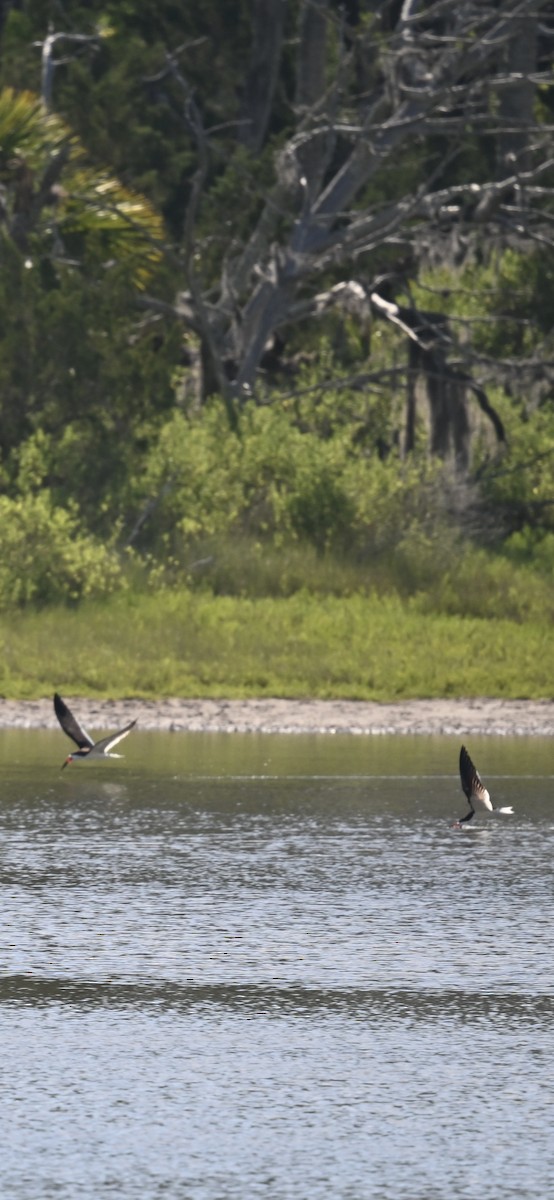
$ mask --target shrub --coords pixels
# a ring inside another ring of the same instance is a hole
[[[89,536],[80,533],[76,511],[53,507],[50,493],[46,490],[36,495],[28,495],[16,500],[0,496],[0,607],[24,606],[32,602],[43,604],[63,600],[77,601],[84,597],[105,596],[123,585],[122,570],[113,552]]]
[[[487,619],[500,618],[520,623],[531,622],[539,624],[554,620],[554,597],[550,580],[544,578],[531,568],[510,561],[502,555],[494,556],[473,546],[461,544],[458,548],[456,563],[446,560],[446,569],[416,597],[415,602],[419,611],[466,617]]]
[[[494,400],[506,425],[508,442],[506,454],[500,464],[492,464],[483,473],[483,493],[485,500],[493,509],[510,532],[528,526],[545,532],[554,530],[554,500],[553,477],[554,453],[554,405],[551,400],[532,412],[526,413],[497,394]]]
[[[436,465],[414,459],[407,466],[393,453],[383,462],[376,453],[353,446],[350,430],[338,426],[325,440],[316,432],[299,428],[290,414],[276,407],[245,406],[239,433],[230,433],[222,404],[215,402],[193,421],[176,411],[162,430],[154,451],[149,454],[144,480],[144,501],[152,503],[152,514],[141,539],[142,548],[159,548],[160,539],[169,551],[179,551],[183,544],[201,546],[202,540],[240,535],[273,540],[277,543],[296,541],[312,545],[320,552],[332,547],[364,555],[381,551],[404,535],[408,523],[427,510],[428,484],[437,472]]]
[[[525,527],[511,536],[506,542],[503,548],[503,552],[508,559],[517,565],[521,564],[532,567],[541,576],[550,577],[551,582],[554,581],[554,533]]]

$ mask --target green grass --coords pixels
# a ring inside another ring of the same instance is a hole
[[[551,698],[554,690],[554,641],[549,620],[518,621],[439,614],[423,610],[418,599],[402,600],[396,596],[315,596],[304,591],[284,598],[218,596],[183,589],[142,595],[123,594],[103,603],[84,602],[77,610],[58,608],[4,615],[0,621],[0,694],[10,698],[34,698],[51,694],[53,690],[99,697],[244,697],[267,696],[377,699],[381,701],[420,697],[486,696],[504,698]]]

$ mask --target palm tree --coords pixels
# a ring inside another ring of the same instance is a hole
[[[58,116],[47,111],[41,99],[31,92],[5,88],[0,93],[0,151],[1,219],[5,234],[32,266],[34,254],[49,258],[56,271],[66,268],[79,269],[93,260],[99,271],[118,262],[125,267],[134,286],[142,288],[161,259],[163,251],[163,221],[144,197],[129,190],[105,171],[92,168],[87,163],[84,149],[78,139]]]

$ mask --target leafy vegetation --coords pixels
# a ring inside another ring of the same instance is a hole
[[[554,191],[550,151],[554,91],[544,69],[551,6],[517,5],[519,29],[536,47],[537,67],[519,133],[502,113],[506,93],[522,83],[516,69],[510,85],[511,39],[483,37],[494,17],[460,1],[446,30],[431,5],[422,5],[405,46],[397,5],[371,6],[365,15],[297,1],[276,8],[267,71],[257,60],[264,34],[250,5],[208,2],[198,10],[168,3],[51,4],[26,0],[0,13],[0,610],[6,633],[4,690],[31,694],[61,672],[47,642],[63,636],[67,688],[148,692],[325,695],[551,694],[544,626],[554,615],[554,287],[554,251],[550,236]],[[340,180],[354,175],[374,135],[381,149],[334,213],[330,199]],[[406,140],[402,111],[407,64],[413,68],[413,136]],[[441,82],[442,36],[458,86],[455,104]],[[45,658],[38,677],[24,640]],[[361,137],[368,112],[376,114],[371,139]],[[425,78],[437,101],[427,110]]]
[[[120,562],[106,547],[79,533],[76,515],[69,510],[54,507],[47,491],[41,491],[38,495],[12,501],[8,496],[0,497],[0,520],[2,527],[2,560],[0,564],[0,607],[26,606],[37,599],[42,603],[64,600],[76,601],[88,596],[107,595],[123,585]]]
[[[15,697],[51,695],[53,679],[61,691],[111,697],[218,696],[348,697],[362,699],[392,700],[412,697],[477,696],[535,698],[550,695],[554,656],[550,622],[516,622],[500,618],[482,619],[421,612],[417,604],[389,595],[316,596],[301,591],[288,598],[217,597],[184,589],[162,591],[150,596],[120,595],[101,605],[87,600],[76,610],[49,609],[41,613],[12,614],[0,621],[0,692]]]

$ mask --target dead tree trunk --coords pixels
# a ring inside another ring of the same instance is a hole
[[[253,393],[267,342],[291,322],[297,305],[317,307],[317,292],[346,278],[363,262],[366,279],[379,274],[399,254],[419,262],[439,261],[453,229],[460,245],[477,247],[493,234],[501,248],[551,241],[549,207],[553,194],[547,124],[528,152],[525,137],[532,120],[532,99],[535,86],[534,39],[550,0],[504,0],[500,5],[461,0],[455,5],[421,3],[413,0],[369,4],[362,21],[345,31],[345,15],[332,0],[300,0],[297,36],[297,79],[290,98],[291,121],[275,154],[274,183],[267,188],[253,172],[252,224],[234,228],[231,217],[209,242],[208,267],[204,267],[200,201],[212,185],[212,170],[207,170],[207,149],[212,137],[201,125],[198,103],[174,59],[167,67],[183,97],[186,128],[198,145],[199,169],[191,184],[182,249],[192,326],[202,340],[212,374],[206,385],[216,384],[237,419],[242,400]],[[239,138],[253,150],[267,139],[285,0],[256,0],[252,55],[244,96]],[[444,422],[438,417],[439,395],[451,388],[450,410],[457,405],[460,417],[447,435],[461,461],[466,453],[462,395],[469,393],[453,375],[446,356],[439,362],[435,334],[416,359],[421,378],[441,380],[427,388],[436,416],[434,442],[445,445]],[[501,157],[510,157],[509,169],[486,171],[486,148],[513,134],[518,143],[502,143]],[[462,180],[450,164],[476,149],[475,174]],[[368,77],[360,79],[352,43],[357,40]],[[521,106],[521,124],[510,126],[511,110]],[[525,207],[512,199],[517,189],[529,199]],[[407,185],[402,180],[404,155],[409,166]],[[448,147],[448,153],[437,155],[436,144]]]
[[[254,0],[252,14],[253,29],[250,60],[245,82],[240,115],[238,141],[255,155],[263,146],[268,128],[281,57],[286,0]]]
[[[537,0],[523,16],[514,15],[511,35],[507,43],[505,55],[506,71],[506,82],[501,88],[499,94],[499,111],[501,126],[497,141],[498,172],[501,176],[514,165],[520,170],[528,170],[531,164],[530,138],[529,132],[535,124],[534,108],[536,95],[536,84],[533,79],[537,69],[538,24],[539,4]]]
[[[489,401],[484,390],[465,373],[448,362],[448,351],[454,348],[446,317],[441,314],[420,311],[383,300],[375,291],[370,297],[373,307],[380,315],[400,328],[408,338],[408,373],[404,449],[406,453],[412,452],[416,444],[418,420],[428,429],[428,442],[431,453],[444,459],[450,458],[461,472],[467,471],[470,461],[472,428],[475,424],[470,409],[470,396],[474,395],[497,444],[505,440],[504,429],[500,418]]]

